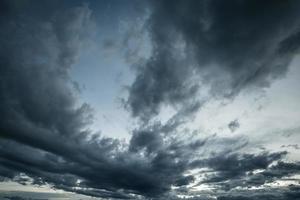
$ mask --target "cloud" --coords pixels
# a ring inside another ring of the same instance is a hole
[[[228,127],[232,133],[233,132],[236,131],[240,126],[240,124],[238,120],[236,119],[232,121],[228,124]]]
[[[287,152],[269,153],[265,152],[257,155],[253,154],[244,154],[236,153],[232,154],[228,153],[219,155],[215,157],[214,156],[197,163],[201,166],[211,169],[211,173],[206,174],[204,179],[201,183],[208,183],[216,186],[218,185],[226,190],[237,187],[246,187],[251,185],[250,180],[249,182],[244,179],[252,179],[252,175],[248,175],[257,170],[263,170],[266,174],[268,170],[272,170],[272,168],[269,169],[269,167],[273,162],[281,160]],[[268,177],[265,175],[257,185],[261,185],[268,181]],[[294,171],[294,173],[299,173],[298,171]],[[283,176],[279,176],[276,178],[280,178]]]
[[[299,173],[298,164],[281,162],[285,152],[253,154],[235,153],[244,147],[248,144],[237,139],[215,139],[216,135],[201,139],[191,136],[188,130],[182,131],[181,126],[185,120],[201,107],[206,99],[198,100],[197,95],[202,88],[201,83],[211,79],[207,84],[212,84],[210,94],[217,96],[230,96],[251,85],[261,87],[286,70],[287,64],[299,47],[291,41],[298,41],[298,36],[289,37],[293,31],[295,11],[288,6],[280,7],[280,11],[289,13],[283,18],[277,14],[278,4],[270,5],[270,17],[261,13],[254,3],[250,10],[245,9],[244,4],[233,3],[228,8],[213,0],[205,6],[211,7],[208,20],[200,20],[200,25],[185,16],[190,12],[193,20],[205,13],[193,11],[193,7],[202,10],[198,2],[193,3],[183,1],[176,4],[154,3],[149,27],[153,44],[153,55],[138,71],[136,79],[131,87],[128,102],[133,115],[146,122],[160,112],[160,105],[170,104],[178,108],[178,112],[164,124],[154,120],[149,123],[141,123],[133,132],[129,144],[119,140],[100,136],[90,131],[87,127],[93,118],[89,104],[79,104],[72,88],[72,81],[69,76],[70,69],[75,62],[88,33],[93,14],[88,6],[74,3],[58,2],[33,2],[2,1],[0,8],[5,8],[5,12],[1,12],[0,25],[2,29],[0,40],[0,111],[1,115],[0,128],[0,175],[2,181],[11,180],[24,184],[42,185],[49,184],[54,188],[90,196],[114,199],[166,199],[172,197],[172,188],[176,187],[183,192],[189,185],[198,183],[196,175],[187,173],[195,169],[209,168],[215,175],[207,175],[205,182],[221,186],[226,180],[230,183],[229,187],[235,187],[234,183],[243,182],[247,174],[257,169],[264,170],[259,174],[263,181],[273,181]],[[257,25],[250,20],[250,13],[271,26],[268,30],[259,30]],[[224,91],[219,79],[223,72],[229,76],[231,81],[225,80],[226,90],[217,95],[216,91]],[[246,58],[257,60],[258,64],[248,66]],[[288,27],[279,36],[277,32],[283,24]],[[248,30],[235,36],[229,34],[237,30]],[[239,24],[239,16],[250,25]],[[226,21],[223,16],[231,13],[235,14]],[[257,56],[257,45],[263,48]],[[270,63],[283,64],[270,68]],[[216,64],[212,69],[208,67],[212,61]],[[272,24],[273,20],[280,21],[279,25]],[[246,183],[253,184],[254,178]],[[220,7],[225,8],[220,14]],[[277,165],[269,166],[276,161]],[[210,146],[217,144],[218,148]],[[235,43],[232,37],[237,38]]]
[[[284,76],[292,59],[299,49],[299,3],[294,1],[277,1],[272,3],[257,1],[232,1],[228,2],[212,1],[170,1],[150,2],[151,14],[147,24],[153,48],[151,57],[144,63],[140,64],[136,78],[129,90],[130,94],[127,103],[134,117],[147,121],[160,112],[160,108],[165,105],[170,105],[179,110],[193,102],[205,98],[233,98],[242,91],[267,87],[275,80]]]
[[[299,178],[293,178],[289,179],[288,177],[299,174],[300,172],[300,162],[287,162],[281,161],[288,152],[279,152],[273,153],[263,152],[259,154],[248,154],[234,153],[228,154],[228,153],[210,157],[199,162],[193,163],[208,169],[204,174],[203,178],[198,184],[200,185],[207,184],[216,189],[226,191],[235,191],[236,189],[243,188],[245,189],[253,187],[258,187],[266,188],[263,186],[267,183],[273,183],[279,180],[291,180],[299,182]],[[236,197],[230,197],[234,199]]]
[[[262,184],[267,182],[271,182],[277,179],[279,179],[283,177],[287,177],[291,175],[292,174],[299,174],[300,170],[300,163],[298,162],[290,163],[281,161],[277,163],[277,164],[270,167],[264,171],[256,174],[251,177],[250,178],[248,182],[250,184]]]
[[[13,200],[48,200],[46,199],[39,199],[25,198],[17,196],[13,196],[9,197],[8,196],[3,198],[6,198],[4,199]]]
[[[296,186],[291,185],[285,188],[276,187],[274,188],[263,189],[253,190],[256,192],[244,191],[237,191],[235,195],[233,191],[232,193],[234,194],[221,195],[216,199],[221,200],[258,200],[262,199],[273,200],[294,200],[298,199],[300,194],[299,192],[299,188]]]
[[[288,145],[282,145],[281,148],[286,148],[284,147],[288,148],[292,148],[296,150],[299,150],[300,148],[298,144],[290,144]]]
[[[0,173],[2,181],[12,180],[24,184],[43,185],[48,184],[57,189],[97,197],[123,199],[132,199],[136,195],[150,197],[156,197],[170,191],[172,185],[186,185],[193,181],[193,177],[185,176],[184,172],[188,169],[188,162],[194,155],[193,151],[204,144],[200,141],[181,141],[177,138],[165,137],[168,133],[173,132],[180,123],[172,120],[166,125],[156,124],[137,129],[133,134],[130,144],[125,144],[118,140],[99,136],[88,130],[88,126],[92,119],[91,109],[89,105],[85,104],[80,105],[72,88],[72,81],[69,76],[70,69],[76,60],[86,36],[92,19],[92,13],[88,6],[82,5],[64,4],[57,6],[50,3],[45,7],[41,3],[26,2],[22,4],[12,4],[8,1],[8,13],[1,18],[0,24],[3,29],[0,39],[1,46],[0,51],[0,108],[1,116],[0,129],[1,133],[0,144]],[[24,181],[20,174],[25,174],[31,179]]]
[[[86,104],[79,105],[72,90],[72,83],[69,77],[69,69],[76,59],[85,35],[91,21],[91,11],[86,5],[80,6],[66,5],[62,2],[60,6],[48,2],[47,6],[40,3],[27,2],[21,4],[8,2],[2,2],[8,6],[6,15],[1,18],[1,25],[2,29],[0,41],[1,45],[0,54],[1,59],[0,76],[0,110],[3,119],[0,123],[1,137],[0,141],[1,145],[1,162],[0,173],[5,178],[15,178],[22,172],[33,178],[33,184],[51,184],[56,188],[88,194],[95,196],[126,198],[127,196],[113,188],[131,188],[135,189],[133,185],[127,184],[132,180],[114,182],[116,178],[126,172],[126,167],[113,162],[108,159],[117,151],[118,141],[108,138],[101,139],[94,137],[88,138],[89,132],[86,127],[91,120],[90,106]],[[95,191],[78,190],[74,189],[79,179],[86,179],[82,184],[82,188],[96,188]],[[102,180],[101,185],[96,182]],[[128,177],[132,174],[128,171]],[[89,174],[86,170],[94,173]]]

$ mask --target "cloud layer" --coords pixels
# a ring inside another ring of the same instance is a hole
[[[139,126],[132,131],[132,136],[128,144],[116,139],[99,136],[88,129],[92,117],[90,105],[78,103],[69,72],[75,62],[93,22],[92,11],[87,5],[67,2],[49,2],[45,5],[39,2],[2,1],[0,25],[2,29],[0,36],[0,176],[2,181],[12,180],[24,184],[42,185],[49,184],[55,188],[90,196],[117,199],[179,199],[179,195],[191,195],[190,188],[203,185],[210,186],[213,190],[204,197],[195,192],[190,199],[212,199],[213,195],[218,199],[274,199],[273,189],[264,188],[265,183],[273,183],[300,173],[300,163],[285,160],[287,152],[271,152],[265,151],[244,153],[248,143],[239,138],[223,138],[217,135],[209,137],[195,137],[191,131],[183,129],[184,122],[207,101],[211,98],[229,99],[246,89],[267,87],[273,80],[283,76],[286,72],[290,61],[298,51],[299,43],[299,3],[292,1],[275,1],[271,4],[257,1],[193,1],[153,1],[148,4],[151,13],[147,25],[153,47],[152,56],[138,67],[135,80],[130,87],[127,103],[133,116],[140,120]],[[165,123],[155,120],[155,116],[159,114],[161,106],[172,105],[178,112]],[[280,199],[296,199],[299,194],[297,186],[286,186],[281,188]],[[263,187],[262,192],[254,195],[249,195],[248,187]],[[233,130],[238,127],[238,120],[228,126]]]
[[[276,1],[272,2],[250,1],[232,1],[228,2],[222,1],[178,1],[174,2],[166,0],[157,2],[150,1],[152,11],[148,26],[153,46],[152,57],[140,66],[135,80],[131,87],[128,102],[134,116],[139,117],[144,120],[149,120],[149,117],[157,115],[162,105],[172,105],[179,110],[200,98],[232,98],[245,89],[267,88],[273,80],[284,76],[293,57],[299,51],[299,3],[294,1]]]

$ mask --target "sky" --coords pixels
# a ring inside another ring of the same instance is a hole
[[[148,200],[295,200],[300,198],[300,4],[300,1],[262,0],[158,0],[0,0],[0,9],[0,200],[115,200],[119,199]]]

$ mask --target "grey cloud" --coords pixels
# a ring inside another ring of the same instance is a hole
[[[183,199],[188,200],[215,200],[213,199],[222,200],[294,200],[298,199],[300,194],[299,191],[299,186],[290,185],[286,187],[272,187],[261,189],[256,189],[250,190],[240,189],[229,191],[223,192],[218,190],[212,191],[206,191],[196,192],[194,197],[188,197],[180,198],[175,196],[163,198],[160,199],[177,200]]]
[[[275,165],[272,166],[266,170],[253,176],[253,178],[250,178],[249,183],[251,182],[254,183],[259,183],[259,184],[267,182],[271,182],[276,179],[282,178],[283,177],[287,177],[291,175],[292,174],[299,174],[300,170],[300,163],[298,162],[291,163],[285,162],[280,161]],[[262,181],[257,181],[260,180]]]
[[[150,130],[144,130],[146,131],[140,130],[138,132],[134,133],[131,139],[130,146],[130,150],[135,152],[142,149],[143,148],[145,148],[148,153],[159,150],[160,147],[164,145],[162,144],[163,140],[163,137],[159,134],[161,133],[154,132]]]
[[[137,71],[137,76],[130,89],[130,94],[127,102],[134,116],[146,121],[159,113],[161,106],[168,104],[180,109],[196,99],[201,98],[203,85],[209,89],[208,97],[225,98],[232,98],[245,89],[268,87],[274,80],[284,76],[293,57],[299,51],[299,2],[291,1],[276,1],[271,3],[258,1],[232,1],[228,2],[218,1],[167,1],[149,2],[152,9],[148,25],[153,48],[152,55]]]
[[[42,185],[46,183],[53,184],[55,188],[61,189],[91,196],[107,198],[132,198],[125,193],[133,193],[142,194],[148,196],[156,196],[169,191],[172,184],[179,185],[185,185],[193,181],[193,176],[184,176],[183,173],[189,168],[188,164],[192,156],[191,151],[202,146],[204,144],[192,142],[185,144],[178,141],[162,145],[149,155],[140,157],[139,154],[126,152],[114,154],[115,160],[111,156],[112,150],[105,150],[103,139],[100,146],[95,146],[94,142],[82,145],[79,147],[69,147],[63,151],[73,151],[69,153],[56,152],[56,154],[46,152],[38,149],[13,142],[9,140],[5,143],[2,139],[1,148],[1,156],[0,163],[4,168],[17,174],[22,171],[34,179],[33,184]],[[75,186],[81,188],[90,188],[89,190],[81,189],[74,189]],[[117,192],[119,188],[123,188],[123,192]],[[80,185],[76,180],[81,180]],[[97,155],[90,151],[96,151]],[[76,156],[70,154],[76,152]],[[117,148],[115,145],[113,149]]]
[[[283,147],[292,148],[298,150],[300,149],[299,145],[297,144],[291,144],[287,145],[283,145],[280,147],[285,148]]]
[[[256,192],[245,191],[237,192],[234,194],[235,192],[231,192],[231,194],[227,195],[225,194],[221,195],[216,199],[221,200],[270,200],[294,200],[298,199],[300,195],[299,190],[299,188],[292,185],[285,188],[272,188],[257,190],[253,190]]]
[[[41,199],[39,198],[40,199],[33,198],[35,199],[31,198],[25,198],[17,196],[12,196],[10,197],[6,196],[8,197],[4,197],[4,199],[13,200],[48,200],[46,199]]]
[[[290,164],[280,161],[288,152],[283,152],[271,153],[265,152],[257,155],[253,154],[243,154],[237,153],[224,155],[222,154],[205,159],[197,163],[199,166],[206,167],[210,169],[209,173],[205,174],[205,179],[199,183],[201,184],[206,183],[211,184],[215,186],[220,186],[222,189],[227,190],[238,187],[249,187],[253,185],[257,186],[262,185],[267,182],[271,182],[275,180],[281,179],[282,177],[297,174],[300,172],[298,168],[299,167],[297,163],[290,163]],[[262,170],[262,172],[257,174],[253,173],[256,170]],[[273,162],[278,162],[275,166],[270,166]]]
[[[214,59],[214,53],[219,56],[224,53],[225,69],[234,69],[230,61],[226,61],[237,48],[228,43],[220,44],[222,38],[218,40],[219,30],[216,35],[204,33],[203,41],[193,35],[187,39],[187,31],[193,26],[183,17],[183,22],[177,17],[185,15],[193,7],[184,1],[178,8],[174,4],[156,5],[150,20],[150,28],[154,46],[154,54],[144,67],[139,68],[137,77],[131,88],[128,102],[133,114],[146,122],[159,112],[161,104],[170,104],[178,108],[179,112],[165,124],[157,123],[143,123],[134,131],[129,144],[125,144],[116,139],[97,136],[88,130],[87,126],[92,119],[91,108],[86,103],[78,106],[69,75],[69,71],[76,59],[91,19],[91,10],[86,6],[48,1],[46,4],[27,1],[23,4],[15,4],[10,1],[1,1],[5,12],[1,12],[0,24],[2,28],[0,35],[0,111],[1,115],[0,128],[0,170],[1,180],[5,181],[9,179],[24,184],[31,181],[35,185],[51,184],[54,188],[96,197],[116,199],[151,198],[162,199],[171,191],[172,185],[182,189],[196,180],[194,176],[185,173],[196,168],[208,167],[220,177],[207,177],[207,182],[221,182],[232,178],[239,180],[244,178],[246,172],[264,168],[264,180],[275,180],[298,173],[298,163],[280,163],[272,168],[268,168],[271,161],[280,161],[284,153],[268,153],[256,155],[248,154],[233,154],[233,149],[243,148],[246,143],[232,145],[232,140],[223,139],[216,143],[218,147],[210,157],[202,157],[198,151],[210,145],[213,138],[197,139],[190,137],[186,133],[184,138],[177,137],[178,129],[187,118],[200,108],[204,101],[198,101],[196,95],[201,87],[198,81],[200,70],[208,70],[207,63]],[[232,57],[238,62],[242,62],[241,69],[237,69],[237,74],[228,72],[234,79],[233,86],[242,75],[249,78],[241,59],[246,53]],[[258,72],[257,80],[266,81],[266,77],[275,75],[269,67],[262,74]],[[280,50],[283,59],[287,56],[283,51],[289,51],[290,57],[297,48],[294,44],[289,48],[285,47]],[[228,54],[221,49],[216,52],[207,44],[212,39],[212,46],[229,48]],[[204,45],[211,54],[204,55],[198,44]],[[220,14],[213,14],[216,18],[216,29],[221,19]],[[24,179],[19,175],[24,172],[31,179]],[[288,37],[290,33],[283,33],[281,42]],[[278,44],[272,34],[270,40],[274,39],[275,43],[268,40],[268,44]],[[209,60],[198,65],[202,57],[206,57]],[[239,24],[233,15],[233,28]],[[242,50],[246,45],[242,41],[243,37],[239,40]],[[268,51],[272,56],[276,55],[273,48]],[[227,150],[222,150],[222,145],[230,146]],[[194,11],[194,16],[191,18],[198,18],[198,12]],[[284,46],[292,45],[287,39]],[[213,8],[220,3],[211,2]],[[215,36],[211,39],[204,39],[209,35]],[[217,66],[216,74],[220,75],[218,71],[221,67]],[[217,81],[212,90],[216,91]],[[178,39],[178,43],[173,43],[173,39]],[[249,49],[255,52],[256,46]],[[196,33],[203,33],[199,30],[195,29]],[[170,37],[166,37],[166,33],[171,33]],[[225,13],[230,13],[226,6]],[[299,38],[293,35],[294,41]],[[198,8],[197,1],[194,8]],[[258,27],[250,24],[254,29]],[[248,68],[252,72],[256,69]],[[186,47],[182,47],[183,42]],[[215,61],[220,64],[220,60]]]
[[[237,119],[232,121],[228,124],[228,128],[229,128],[231,132],[235,132],[240,126],[240,124],[238,120]]]
[[[76,98],[71,89],[71,81],[69,77],[69,69],[75,61],[86,31],[89,27],[91,11],[87,6],[74,6],[69,4],[66,8],[65,2],[46,2],[46,4],[28,1],[22,4],[6,1],[1,1],[8,6],[6,15],[1,18],[1,30],[0,66],[0,98],[1,102],[0,109],[2,119],[0,123],[1,137],[0,141],[1,147],[0,159],[1,167],[0,173],[4,178],[14,178],[22,172],[33,178],[33,184],[51,184],[56,188],[70,190],[77,185],[77,179],[86,179],[81,186],[85,188],[95,188],[96,192],[91,192],[92,196],[127,198],[127,194],[122,194],[116,189],[123,188],[134,188],[134,184],[130,186],[130,180],[124,182],[120,181],[115,186],[112,182],[128,170],[128,180],[131,171],[124,166],[116,167],[120,164],[108,160],[118,149],[119,142],[109,138],[95,138],[88,139],[87,135],[90,134],[85,127],[91,120],[90,107],[86,104],[77,107]],[[89,194],[83,189],[75,192]],[[96,182],[100,180],[104,180],[100,185]]]
[[[200,109],[203,104],[212,98],[223,99],[232,99],[242,91],[268,87],[275,80],[284,76],[288,69],[289,64],[299,49],[298,35],[299,17],[299,3],[290,1],[284,2],[263,3],[259,1],[232,1],[228,2],[212,1],[164,1],[154,2],[150,1],[151,14],[147,23],[152,45],[152,56],[143,63],[138,63],[136,79],[129,89],[129,96],[126,103],[133,116],[139,119],[146,124],[157,116],[163,106],[171,106],[177,110],[173,120],[177,115],[181,119],[191,116]],[[189,167],[210,167],[213,175],[208,175],[203,183],[219,186],[224,190],[228,190],[242,184],[248,173],[257,169],[266,170],[272,162],[280,160],[284,153],[254,155],[250,154],[232,154],[231,148],[214,158],[200,159],[190,163]],[[156,132],[139,131],[134,133],[131,143],[136,149],[130,148],[138,152],[144,149],[150,156],[157,149],[164,149],[162,136]],[[234,131],[239,125],[238,120],[229,124],[230,131]],[[263,177],[261,184],[265,183],[269,178]]]
[[[235,188],[248,188],[254,186],[256,187],[264,185],[266,183],[271,183],[278,180],[293,180],[299,183],[299,178],[295,178],[289,179],[290,176],[297,175],[300,173],[300,168],[299,162],[289,162],[280,161],[287,152],[283,152],[279,153],[263,153],[258,155],[248,154],[235,154],[227,156],[213,157],[203,161],[202,164],[206,166],[212,170],[205,174],[205,179],[198,184],[208,184],[220,190],[229,191]],[[262,172],[254,172],[257,170]],[[230,197],[234,199],[236,197]]]
[[[134,134],[130,144],[123,144],[119,140],[97,136],[87,130],[87,126],[92,118],[89,105],[85,104],[79,106],[71,86],[72,82],[69,77],[69,71],[76,59],[90,22],[91,18],[91,10],[86,6],[57,6],[50,4],[46,9],[39,3],[28,1],[19,8],[11,7],[8,14],[1,19],[1,26],[0,53],[0,110],[1,116],[0,129],[1,133],[0,144],[0,173],[3,181],[10,179],[20,183],[24,183],[24,179],[18,178],[22,172],[32,179],[32,184],[37,185],[49,184],[58,189],[96,197],[129,199],[136,195],[151,197],[156,197],[170,191],[172,184],[183,185],[193,181],[193,177],[187,177],[183,174],[188,168],[188,162],[194,155],[191,151],[202,145],[202,143],[179,141],[170,138],[166,141],[166,134],[174,131],[180,123],[176,120],[166,125],[158,125],[146,127],[142,135],[142,129],[135,130],[141,134]],[[148,138],[148,131],[153,134]],[[146,147],[148,154],[143,152]],[[39,7],[40,11],[32,8]],[[44,8],[45,12],[39,12]]]

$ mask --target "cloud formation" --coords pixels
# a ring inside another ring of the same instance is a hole
[[[299,42],[298,23],[298,3],[294,1],[280,2],[270,4],[253,1],[234,1],[227,3],[216,1],[179,1],[175,3],[167,1],[152,2],[149,8],[151,12],[148,26],[153,46],[153,55],[138,70],[136,78],[130,88],[128,104],[133,116],[144,122],[133,131],[129,143],[95,134],[87,128],[92,119],[91,109],[88,104],[80,104],[77,100],[69,73],[77,57],[92,22],[92,10],[86,5],[67,2],[35,2],[1,1],[1,11],[0,25],[2,29],[0,36],[0,173],[1,181],[13,180],[22,184],[44,185],[49,184],[54,188],[90,196],[111,199],[178,199],[177,194],[185,194],[189,187],[205,184],[217,191],[215,195],[218,199],[252,198],[257,199],[260,194],[248,197],[239,193],[224,196],[224,192],[241,187],[262,186],[266,183],[299,174],[299,163],[283,161],[288,152],[268,152],[250,153],[236,152],[249,144],[237,139],[219,138],[215,135],[201,138],[193,137],[189,130],[182,130],[181,126],[189,116],[199,109],[207,99],[201,99],[203,85],[210,86],[207,95],[219,98],[232,98],[245,88],[256,87],[266,87],[275,79],[282,76],[286,72],[288,64],[298,49]],[[173,105],[178,111],[171,119],[164,123],[150,119],[159,114],[162,105]],[[281,195],[293,199],[298,193],[290,188]],[[270,27],[261,29],[266,24]],[[273,194],[268,194],[271,200]]]
[[[240,124],[238,120],[236,119],[232,121],[228,124],[228,127],[232,133],[233,132],[236,131],[240,126]]]
[[[140,66],[135,80],[130,89],[128,103],[133,115],[147,121],[153,116],[157,115],[163,105],[171,105],[179,109],[200,98],[232,98],[245,89],[267,88],[274,80],[284,76],[293,57],[299,50],[299,2],[291,1],[276,1],[272,2],[250,1],[232,1],[228,2],[222,1],[175,1],[157,1],[150,1],[152,12],[149,19],[149,30],[153,47],[152,55],[150,59]],[[203,86],[209,87],[208,92],[204,92]]]

